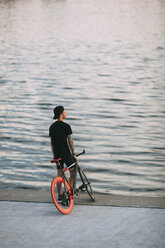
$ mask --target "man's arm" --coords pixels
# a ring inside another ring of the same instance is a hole
[[[54,159],[55,157],[55,153],[54,149],[51,138],[50,139],[50,143],[51,149],[53,156]]]
[[[71,136],[72,135],[68,135],[68,140],[70,148],[75,159],[77,160],[77,159],[74,148],[74,143]]]

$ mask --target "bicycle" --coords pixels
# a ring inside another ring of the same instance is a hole
[[[59,159],[55,159],[51,160],[51,163],[55,163],[60,166],[62,175],[61,177],[56,177],[52,180],[51,187],[51,193],[53,201],[56,207],[61,213],[66,215],[71,213],[72,210],[74,205],[74,198],[78,198],[79,196],[80,191],[84,192],[87,191],[92,201],[95,201],[95,197],[92,189],[90,181],[87,178],[84,172],[80,167],[77,162],[75,162],[68,167],[64,169],[60,165],[60,160],[63,160],[60,157]],[[65,173],[67,171],[74,166],[75,166],[75,178],[73,187],[72,188],[70,184]],[[76,187],[77,175],[77,171],[78,171],[82,184],[77,189]],[[77,157],[85,153],[84,149],[83,152],[79,154],[76,155]],[[59,194],[60,191],[60,196]],[[62,191],[62,196],[61,194]]]

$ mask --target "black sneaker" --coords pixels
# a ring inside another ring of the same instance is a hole
[[[63,199],[63,195],[59,195],[58,198],[58,203],[62,203],[61,202]]]
[[[68,205],[68,201],[65,196],[64,193],[63,195],[59,195],[58,199],[58,203],[64,206],[67,206]]]

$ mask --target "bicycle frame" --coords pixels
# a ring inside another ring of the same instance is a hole
[[[60,162],[61,158],[57,159],[55,159],[51,161],[52,163],[56,162],[59,167],[61,172],[59,176],[55,177],[52,181],[51,186],[51,193],[53,201],[55,205],[60,212],[64,214],[68,214],[72,211],[74,203],[74,197],[77,198],[79,197],[79,193],[80,189],[83,192],[87,191],[87,192],[92,200],[92,201],[96,201],[95,200],[94,194],[91,187],[90,182],[81,168],[76,161],[68,167],[64,169],[61,165]],[[71,183],[70,181],[65,173],[66,172],[72,169],[74,165],[75,171],[73,180],[73,186],[72,188]],[[77,171],[79,174],[80,178],[82,182],[82,185],[77,188],[76,189],[77,177]],[[84,150],[83,152],[77,155],[78,156],[86,152]]]
[[[71,189],[72,193],[73,196],[74,194],[74,189],[76,189],[77,177],[77,171],[78,171],[80,175],[80,168],[77,162],[75,162],[68,167],[64,169],[62,168],[59,161],[61,160],[57,161],[57,165],[59,165],[60,167],[61,172],[62,174],[61,176],[64,180],[64,184],[66,180],[67,184],[68,183]],[[65,172],[66,172],[71,168],[73,168],[71,167],[75,168],[75,174],[73,188],[71,185],[65,174]],[[83,152],[76,155],[77,157],[85,153],[85,150],[83,150]],[[81,186],[78,188],[78,192],[79,190]]]

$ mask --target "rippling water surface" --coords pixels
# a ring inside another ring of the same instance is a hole
[[[0,188],[24,188],[38,190],[49,190],[51,180],[56,174],[56,170],[49,162],[52,157],[49,144],[48,129],[52,122],[53,108],[57,105],[64,105],[68,114],[67,122],[72,126],[74,140],[77,153],[86,148],[86,154],[79,159],[80,164],[84,169],[91,180],[95,191],[104,193],[141,195],[152,196],[163,196],[165,192],[165,14],[165,1],[161,0],[146,1],[130,0],[125,1],[119,0],[29,0],[22,1],[18,0],[0,0],[0,132]]]

